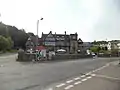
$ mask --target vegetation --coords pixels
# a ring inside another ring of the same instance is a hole
[[[25,49],[25,44],[27,40],[30,35],[35,36],[33,33],[26,33],[24,29],[18,29],[14,26],[6,25],[2,23],[0,23],[0,51],[11,51],[11,49],[16,49],[21,48]]]
[[[94,46],[90,48],[91,51],[97,53],[106,53],[108,51],[107,47]]]
[[[105,41],[96,41],[96,40],[93,42],[91,43],[95,45],[103,44],[107,44],[109,42]]]
[[[91,51],[96,53],[100,50],[97,49],[100,49],[96,46],[94,46],[90,48]]]
[[[12,50],[11,49],[13,45],[13,42],[11,38],[9,37],[5,37],[0,35],[0,51],[3,51],[4,52],[8,50]]]

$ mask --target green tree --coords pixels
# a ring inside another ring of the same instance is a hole
[[[11,49],[13,45],[13,42],[11,38],[9,37],[5,38],[4,36],[0,35],[0,51],[12,50]]]
[[[0,51],[6,51],[8,47],[9,44],[7,38],[4,37],[0,35]]]
[[[97,54],[98,50],[98,47],[96,46],[94,46],[89,49],[93,52],[96,52]]]
[[[10,48],[12,48],[14,44],[10,36],[9,38],[8,36],[7,41],[8,44],[7,49],[10,50],[12,49]]]
[[[25,48],[25,44],[29,36],[25,31],[24,29],[20,29],[20,30],[15,27],[16,26],[5,25],[4,23],[0,23],[0,35],[1,35],[7,38],[10,37],[11,37],[12,40],[14,44],[14,48],[20,48],[18,47]]]

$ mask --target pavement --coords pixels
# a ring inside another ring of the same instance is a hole
[[[101,79],[93,75],[98,75],[95,73],[91,73],[91,75],[87,75],[87,76],[89,80],[83,79],[86,78],[86,73],[97,70],[97,69],[106,65],[112,61],[115,61],[119,59],[117,58],[105,58],[87,59],[81,59],[66,61],[54,61],[38,63],[26,62],[16,62],[15,59],[17,55],[15,54],[11,55],[3,56],[0,57],[0,90],[61,90],[66,87],[71,90],[79,90],[80,85],[82,85],[82,87],[87,85],[86,83],[91,80],[92,80],[91,77],[94,77],[95,80],[92,81],[97,81],[97,84],[98,83],[97,79]],[[78,81],[82,78],[83,78],[82,80],[84,83],[80,84],[78,84],[82,82]],[[54,86],[55,88],[57,84],[60,88],[54,89]],[[76,87],[75,87],[70,83],[75,83]],[[95,87],[96,86],[95,83],[93,83]],[[73,79],[74,77],[74,80],[70,80]],[[67,84],[65,84],[66,81]],[[65,85],[63,85],[64,82]],[[78,77],[80,76],[81,78]],[[66,86],[68,85],[69,87]],[[93,89],[88,89],[91,90]],[[111,75],[110,77],[112,77]],[[91,82],[90,84],[92,84]],[[117,85],[116,83],[115,85]],[[84,88],[82,89],[84,90]],[[87,90],[86,88],[85,90]],[[77,81],[79,82],[76,82]],[[101,82],[102,84],[102,81]],[[83,85],[84,84],[86,85]]]

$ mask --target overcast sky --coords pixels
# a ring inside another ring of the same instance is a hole
[[[51,30],[54,33],[64,33],[64,31],[67,31],[68,34],[77,32],[78,33],[80,38],[84,41],[103,40],[120,39],[120,15],[119,0],[0,0],[0,10],[1,16],[0,21],[1,19],[3,23],[15,26],[20,29],[22,28],[26,30],[26,32],[32,32],[36,34],[36,26],[37,20],[41,18],[41,17],[45,18],[39,23],[39,34],[40,36],[42,32],[47,33]]]

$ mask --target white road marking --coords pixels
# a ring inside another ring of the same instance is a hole
[[[107,63],[107,64],[99,68],[87,73],[86,74],[79,77],[77,77],[72,80],[66,81],[66,83],[70,83],[74,81],[75,80],[77,80],[82,79],[80,77],[84,78],[85,77],[87,78],[80,80],[82,81],[75,82],[74,85],[77,85],[91,78],[93,77],[91,76],[97,76],[95,75],[97,74],[91,74],[94,72],[101,70],[110,65],[110,63]],[[120,80],[120,79],[111,77],[109,77],[101,75],[97,75],[98,77],[110,78]],[[65,83],[62,83],[56,86],[57,88],[67,85]],[[64,88],[66,90],[71,88],[75,86],[72,85],[70,85]],[[88,75],[92,75],[88,77],[85,76]],[[49,89],[52,90],[54,89]]]
[[[76,78],[74,78],[74,80],[78,80],[82,78],[78,77]]]
[[[5,65],[0,65],[0,67],[3,67]]]
[[[88,75],[89,75],[93,72],[89,72],[87,73],[85,74]]]
[[[96,74],[92,74],[91,76],[96,76]]]
[[[66,81],[66,83],[70,83],[74,81],[72,80],[68,80],[70,81]]]
[[[93,78],[90,76],[88,77],[86,78],[88,79]]]
[[[80,76],[83,77],[85,77],[85,75]]]
[[[103,69],[108,66],[109,63],[99,68],[92,71],[93,72],[99,71]]]
[[[119,80],[120,82],[120,78],[111,77],[103,75],[95,75],[98,77],[106,78],[115,80]]]
[[[86,81],[88,79],[86,78],[84,79],[80,80],[82,81]]]
[[[77,82],[75,82],[74,85],[77,85],[83,82],[79,81]]]
[[[61,87],[65,85],[65,83],[62,83],[56,86],[57,88]]]
[[[46,89],[49,90],[53,90],[53,88],[48,88],[50,89]]]
[[[66,87],[63,89],[67,90],[75,86],[71,85],[70,85]]]
[[[111,63],[107,63],[106,66],[109,66],[110,64]]]

